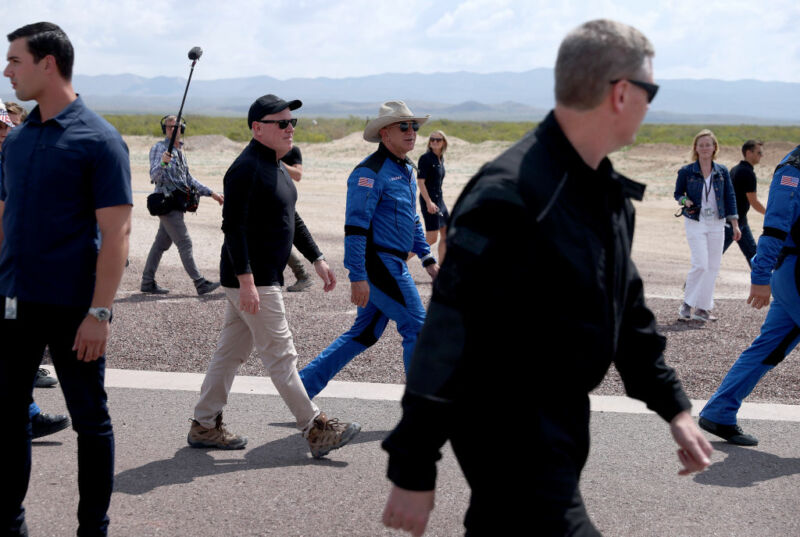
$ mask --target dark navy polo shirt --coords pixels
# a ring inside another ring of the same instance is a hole
[[[0,251],[0,295],[14,297],[22,301],[88,308],[94,292],[96,264],[101,237],[95,216],[95,209],[132,204],[131,179],[128,149],[118,132],[106,121],[86,107],[79,97],[54,117],[42,123],[38,105],[21,126],[11,129],[3,144],[0,198],[5,204],[2,222],[4,237]]]

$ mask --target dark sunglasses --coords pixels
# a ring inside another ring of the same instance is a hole
[[[290,118],[292,119],[270,120],[254,120],[260,123],[269,124],[273,123],[278,125],[279,129],[286,129],[290,123],[294,128],[297,123],[297,118]]]
[[[659,85],[650,83],[643,81],[632,79],[624,79],[632,84],[641,88],[645,90],[647,94],[648,103],[651,103],[655,97],[659,89]],[[609,82],[612,84],[618,83],[621,79],[617,79]]]
[[[420,125],[417,121],[410,122],[406,121],[403,122],[399,122],[394,125],[397,125],[402,132],[407,132],[410,127],[415,132],[419,131]]]
[[[443,142],[443,138],[432,138],[434,137],[430,138],[430,142]]]

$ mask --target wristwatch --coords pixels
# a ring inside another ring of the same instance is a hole
[[[88,314],[93,316],[100,322],[109,320],[111,316],[111,311],[109,308],[99,307],[93,307],[88,309]]]

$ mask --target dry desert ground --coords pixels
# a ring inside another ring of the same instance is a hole
[[[677,370],[691,398],[708,398],[729,366],[757,334],[766,313],[745,306],[750,281],[746,261],[735,245],[725,254],[716,290],[716,324],[678,323],[675,314],[682,297],[681,285],[689,267],[689,253],[681,219],[672,217],[677,204],[671,199],[677,169],[688,161],[688,148],[662,144],[634,146],[611,155],[617,170],[648,185],[644,201],[637,203],[637,225],[633,255],[645,282],[648,304],[656,313],[660,330],[668,337],[667,359]],[[158,220],[147,213],[145,199],[150,191],[148,153],[156,138],[127,136],[133,172],[134,209],[130,262],[118,294],[108,356],[110,368],[204,372],[222,324],[224,298],[220,291],[198,298],[173,246],[164,256],[157,278],[159,284],[172,290],[167,296],[142,295],[138,290],[144,262],[157,229]],[[338,276],[339,284],[331,293],[324,294],[319,283],[304,293],[284,293],[287,313],[302,366],[352,324],[356,310],[349,302],[349,287],[342,263],[346,178],[353,167],[376,147],[355,134],[329,143],[302,144],[304,175],[298,186],[298,210]],[[382,339],[340,372],[339,380],[399,383],[404,382],[399,337],[391,323]],[[186,150],[191,172],[198,180],[221,192],[224,173],[244,145],[219,136],[188,137]],[[485,162],[495,157],[511,144],[500,142],[469,143],[451,138],[446,163],[445,198],[450,208],[469,177]],[[209,198],[203,198],[198,213],[186,215],[198,265],[208,279],[217,279],[221,241],[221,208]],[[758,386],[750,400],[789,403],[799,403],[800,366],[795,352]],[[755,169],[759,180],[759,199],[765,201],[772,169],[794,144],[768,143],[762,163]],[[507,274],[499,264],[489,292],[511,292],[526,279],[524,274]],[[430,279],[414,259],[410,264],[424,302],[430,295]],[[604,394],[622,394],[621,383],[613,370],[596,392]],[[739,148],[723,147],[717,161],[730,167],[740,160]],[[242,367],[243,374],[263,375],[262,365],[253,358]],[[750,211],[750,223],[757,237],[762,226],[761,215]],[[424,151],[425,140],[421,137],[411,157],[415,159]],[[569,296],[566,289],[564,298],[580,309],[580,297]],[[287,283],[294,282],[291,273],[286,270]],[[520,307],[543,307],[547,305],[531,304]],[[509,362],[514,357],[495,357]]]

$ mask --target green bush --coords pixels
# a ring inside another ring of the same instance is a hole
[[[786,126],[716,125],[643,124],[638,133],[636,144],[653,143],[667,143],[686,146],[690,144],[695,134],[703,128],[710,128],[718,137],[720,144],[738,146],[749,138],[759,139],[765,142],[788,141],[795,143],[800,140],[800,127]],[[471,121],[457,121],[441,119],[428,122],[420,130],[420,136],[426,137],[434,130],[443,130],[446,134],[474,143],[492,140],[497,141],[515,141],[536,126],[535,122]],[[300,118],[295,133],[295,141],[305,143],[329,142],[355,132],[362,132],[369,118],[351,116],[347,118]],[[190,115],[186,117],[188,126],[187,134],[196,135],[218,134],[238,142],[248,141],[251,136],[244,118],[238,117],[196,116]],[[122,115],[114,114],[104,116],[121,134],[160,136],[160,115]]]

